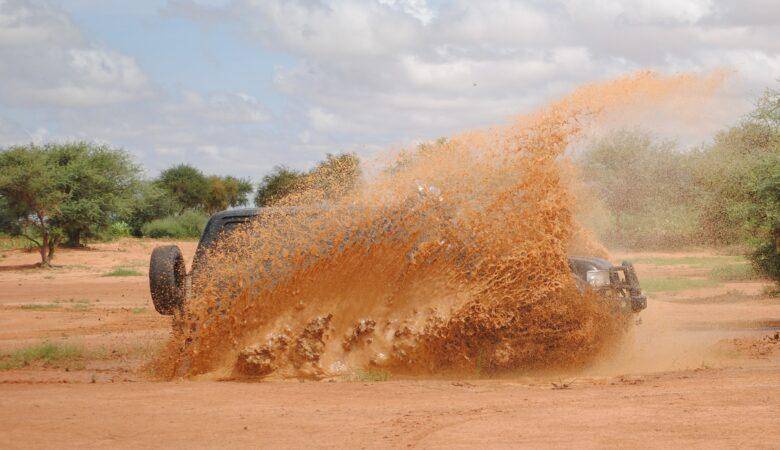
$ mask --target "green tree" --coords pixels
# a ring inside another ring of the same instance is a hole
[[[717,134],[712,144],[701,149],[696,154],[696,182],[700,196],[701,226],[709,242],[715,244],[730,244],[748,241],[754,237],[757,231],[756,224],[753,219],[760,196],[760,184],[771,177],[780,157],[780,97],[776,91],[767,91],[760,99],[755,110],[737,125]]]
[[[305,174],[299,171],[282,166],[276,166],[271,173],[264,176],[259,184],[256,192],[255,201],[256,206],[261,207],[271,205],[293,192],[301,188],[303,178]]]
[[[353,153],[327,154],[325,160],[321,161],[313,168],[307,172],[297,171],[284,166],[276,166],[271,173],[263,177],[258,187],[255,198],[255,205],[260,206],[268,206],[293,193],[310,191],[316,193],[315,197],[321,199],[333,199],[338,198],[352,191],[356,188],[361,172],[359,158]]]
[[[208,197],[206,198],[205,207],[206,212],[210,214],[232,207],[242,206],[248,204],[247,195],[252,192],[253,187],[250,181],[229,176],[222,177],[214,175],[208,177],[209,189]]]
[[[4,197],[0,196],[0,232],[13,233],[17,223],[12,213],[9,208],[7,201]]]
[[[184,164],[180,164],[163,171],[155,182],[157,186],[169,192],[180,206],[181,210],[188,209],[204,209],[209,196],[209,182],[206,176],[198,169],[192,166]]]
[[[612,224],[603,237],[614,244],[635,247],[660,246],[672,246],[695,241],[697,215],[694,201],[696,197],[691,169],[691,157],[677,150],[675,143],[670,141],[656,141],[651,134],[634,130],[621,130],[595,141],[576,158],[584,180],[605,204],[612,215]]]
[[[119,217],[126,214],[130,206],[133,193],[138,187],[140,170],[125,151],[110,148],[106,146],[78,142],[74,143],[47,146],[48,156],[57,168],[57,189],[66,195],[59,208],[59,214],[52,217],[52,223],[63,230],[70,246],[81,246],[82,237],[95,237]]]
[[[780,156],[774,162],[770,162],[767,168],[767,176],[763,179],[758,180],[751,189],[754,200],[753,206],[747,211],[747,219],[750,227],[755,231],[752,238],[753,248],[750,258],[757,269],[780,284]]]
[[[55,250],[62,237],[62,231],[51,222],[60,212],[60,207],[67,194],[59,189],[60,167],[51,159],[49,149],[37,146],[25,146],[11,147],[0,152],[0,195],[4,200],[9,215],[13,218],[14,226],[12,232],[28,239],[38,247],[42,266],[49,266]]]
[[[712,145],[700,151],[697,179],[703,193],[701,200],[702,226],[716,243],[747,243],[751,249],[750,257],[757,269],[780,283],[780,91],[768,89],[759,99],[755,109],[740,123],[717,135]]]
[[[181,212],[182,208],[168,191],[158,186],[155,182],[147,181],[142,181],[138,186],[132,197],[128,211],[123,219],[129,226],[132,234],[139,237],[143,235],[142,228],[146,223]]]
[[[353,153],[345,153],[337,155],[329,154],[326,155],[326,159],[317,164],[308,174],[309,183],[312,188],[317,189],[324,193],[325,198],[338,198],[354,190],[361,174],[359,157]]]

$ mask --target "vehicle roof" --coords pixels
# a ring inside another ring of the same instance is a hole
[[[222,218],[239,217],[249,217],[256,216],[262,208],[247,208],[231,209],[218,212],[212,215],[211,218],[222,219]]]
[[[309,207],[297,206],[270,206],[268,207],[259,207],[247,208],[229,209],[213,214],[210,219],[221,220],[221,219],[240,218],[244,218],[257,216],[262,210],[295,211],[307,209]],[[328,209],[326,205],[322,204],[311,207],[314,208],[318,208],[322,210]]]

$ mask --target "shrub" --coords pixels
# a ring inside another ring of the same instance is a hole
[[[132,236],[143,236],[142,227],[153,220],[163,218],[181,212],[182,208],[168,191],[157,186],[155,183],[144,181],[139,184],[139,188],[132,199],[129,212],[123,219],[129,225]]]
[[[750,258],[755,268],[761,273],[772,279],[780,285],[780,248],[777,247],[777,243],[767,243],[756,249],[750,256]]]
[[[131,235],[131,227],[127,223],[123,221],[118,221],[120,222],[115,222],[110,225],[108,231],[109,236],[113,238],[127,237]]]
[[[196,238],[200,236],[209,218],[202,212],[195,210],[188,210],[178,215],[173,215],[152,221],[142,226],[142,232],[144,236],[155,238],[161,238],[165,237],[174,238]]]
[[[110,242],[123,237],[128,237],[132,235],[132,229],[126,222],[122,221],[112,223],[104,230],[96,234],[95,239],[102,242]]]

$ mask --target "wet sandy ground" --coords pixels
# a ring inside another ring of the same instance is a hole
[[[149,253],[159,241],[128,240],[96,246],[95,250],[61,251],[55,262],[60,266],[50,270],[22,268],[36,261],[35,253],[3,252],[0,258],[0,354],[46,341],[69,343],[84,350],[77,360],[0,371],[0,448],[101,447],[250,447],[267,446],[310,447],[572,447],[774,447],[780,440],[780,341],[773,338],[780,326],[780,300],[762,294],[766,282],[727,283],[698,289],[652,294],[641,322],[619,352],[580,373],[503,375],[499,378],[395,379],[384,382],[265,382],[253,383],[198,381],[152,382],[140,370],[169,334],[170,320],[155,313],[149,296],[146,268]],[[639,278],[671,275],[702,277],[701,267],[638,265]],[[103,276],[119,267],[140,273],[132,276]],[[190,259],[196,243],[183,242],[184,255]],[[646,257],[650,254],[617,255],[614,259]],[[671,257],[712,254],[706,251]]]

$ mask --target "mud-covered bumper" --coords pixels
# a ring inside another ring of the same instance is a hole
[[[619,265],[615,265],[604,259],[592,257],[569,257],[569,264],[572,271],[579,279],[583,288],[588,287],[604,295],[615,299],[620,302],[620,307],[633,312],[639,312],[647,307],[647,298],[642,292],[636,272],[631,262],[624,262]]]
[[[620,266],[613,266],[608,269],[609,273],[609,284],[603,288],[610,290],[625,302],[628,307],[634,312],[639,312],[643,310],[647,307],[647,298],[642,292],[636,272],[632,264],[625,260]]]

